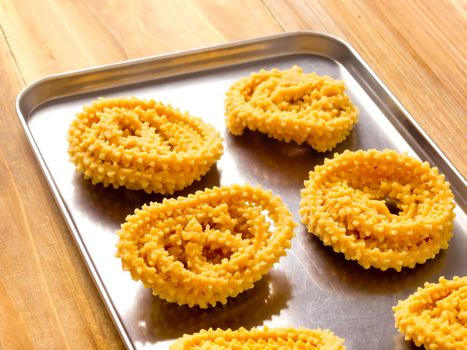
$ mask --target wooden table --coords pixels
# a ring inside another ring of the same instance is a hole
[[[463,175],[467,175],[466,148],[466,52],[467,25],[465,1],[422,0],[418,1],[404,0],[392,1],[286,0],[122,1],[101,0],[67,1],[1,0],[0,8],[0,194],[0,349],[122,348],[122,344],[78,252],[30,149],[15,112],[15,99],[21,88],[38,78],[55,73],[128,59],[199,47],[286,31],[305,29],[327,32],[342,37],[351,43],[458,168]]]

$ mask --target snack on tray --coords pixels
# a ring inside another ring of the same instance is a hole
[[[345,88],[342,81],[335,80],[327,76],[320,76],[315,73],[304,73],[300,67],[294,66],[289,69],[281,71],[275,68],[270,71],[263,70],[253,73],[248,77],[239,80],[232,84],[227,93],[225,104],[227,127],[233,135],[241,135],[245,128],[262,132],[273,138],[289,142],[293,140],[299,144],[306,142],[317,151],[324,152],[332,149],[346,138],[358,119],[358,111],[344,92]]]
[[[170,346],[170,350],[213,349],[224,350],[245,349],[249,350],[286,349],[321,350],[345,350],[344,339],[340,338],[329,330],[298,328],[269,328],[265,327],[262,329],[254,328],[250,330],[241,327],[238,331],[215,329],[203,330],[192,335],[185,335],[177,340]]]
[[[449,184],[436,168],[404,154],[400,154],[393,150],[379,151],[375,150],[361,151],[356,152],[346,151],[341,154],[335,154],[334,159],[326,159],[323,165],[315,167],[301,192],[300,213],[308,231],[319,237],[325,245],[329,245],[337,252],[343,252],[347,260],[355,260],[366,269],[371,266],[384,270],[391,268],[399,271],[404,267],[413,268],[417,263],[421,264],[433,257],[442,249],[447,249],[452,234],[455,202]],[[389,210],[393,204],[393,213]]]
[[[133,279],[142,281],[147,288],[152,288],[154,294],[168,301],[192,307],[196,305],[202,308],[213,306],[218,302],[225,304],[228,297],[234,297],[243,291],[251,288],[285,253],[285,249],[289,247],[295,225],[289,211],[279,198],[271,193],[258,187],[234,185],[232,186],[216,187],[175,199],[164,199],[162,203],[150,203],[128,217],[118,233],[119,237],[117,256],[121,257],[123,269],[131,271]]]
[[[171,194],[188,186],[206,174],[223,153],[222,140],[218,132],[210,125],[197,118],[152,100],[140,100],[136,98],[100,98],[84,108],[73,121],[68,132],[69,154],[78,172],[83,173],[85,178],[90,178],[93,184],[101,183],[105,186],[111,185],[115,188],[122,186],[126,188],[166,194]]]
[[[430,283],[426,282],[423,288],[418,288],[416,292],[404,300],[399,301],[397,305],[393,307],[396,328],[404,335],[406,340],[412,340],[418,347],[423,345],[425,349],[436,350],[452,350],[467,349],[467,277],[455,277],[450,281],[442,277],[439,279],[439,283]]]

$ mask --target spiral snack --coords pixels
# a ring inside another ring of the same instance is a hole
[[[420,288],[406,299],[399,301],[397,305],[393,308],[396,328],[404,335],[406,340],[413,340],[417,346],[423,345],[425,349],[436,350],[452,350],[467,349],[467,277],[455,277],[451,280],[448,280],[443,277],[439,278],[439,283],[425,283],[424,288]]]
[[[226,187],[216,187],[175,199],[164,199],[162,203],[153,203],[143,206],[142,210],[136,210],[134,215],[128,216],[120,231],[117,256],[121,257],[123,269],[131,271],[133,279],[142,281],[147,288],[152,288],[154,294],[168,301],[192,307],[197,304],[203,309],[218,302],[225,304],[229,296],[234,297],[244,290],[249,289],[285,254],[285,249],[289,247],[295,225],[291,214],[279,198],[274,196],[270,192],[257,187],[233,185]]]
[[[344,340],[328,330],[297,328],[279,328],[271,329],[266,327],[263,329],[254,328],[248,331],[244,327],[236,331],[217,329],[202,330],[198,333],[191,335],[185,335],[177,340],[170,346],[170,350],[192,350],[197,349],[201,350],[206,349],[228,350],[241,349],[253,350],[282,349],[325,350],[345,350]]]
[[[299,144],[306,142],[317,151],[324,152],[333,148],[348,136],[353,126],[358,121],[358,111],[344,92],[345,88],[342,81],[335,80],[327,76],[320,76],[315,73],[304,73],[300,67],[294,65],[291,69],[281,71],[275,68],[270,71],[262,70],[238,81],[233,84],[228,91],[225,103],[227,127],[233,135],[241,135],[245,128],[256,130],[266,134],[270,137],[289,142],[293,140]]]
[[[366,269],[371,266],[384,270],[391,268],[400,271],[403,266],[412,268],[418,263],[423,263],[428,259],[433,258],[440,250],[448,247],[452,232],[454,216],[454,197],[443,175],[439,174],[437,168],[431,168],[427,162],[423,163],[405,154],[400,154],[392,150],[379,151],[375,150],[361,151],[356,152],[346,151],[341,154],[336,154],[334,158],[325,160],[324,165],[315,167],[301,192],[300,213],[308,231],[319,237],[325,245],[331,245],[335,252],[343,252],[347,260],[355,260]],[[391,202],[396,208],[394,213],[390,212]]]
[[[104,99],[100,98],[87,107],[74,119],[68,132],[69,152],[71,160],[86,179],[90,178],[93,184],[101,183],[105,186],[111,185],[115,188],[123,186],[129,189],[142,189],[148,192],[171,194],[175,191],[183,189],[202,177],[223,154],[222,140],[218,132],[210,125],[203,122],[199,119],[152,100],[140,100],[136,98],[116,98]]]

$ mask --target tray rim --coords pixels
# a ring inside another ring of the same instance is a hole
[[[73,239],[88,270],[119,334],[123,343],[127,349],[136,349],[116,309],[83,241],[74,221],[47,166],[29,127],[28,120],[31,114],[37,108],[48,102],[60,99],[67,96],[57,96],[44,99],[27,110],[23,110],[21,102],[43,84],[64,78],[69,78],[91,73],[106,71],[118,68],[123,68],[150,62],[154,63],[176,58],[237,47],[243,45],[251,45],[272,40],[292,38],[300,36],[319,37],[339,43],[357,60],[390,98],[403,115],[432,148],[454,174],[466,187],[467,181],[460,172],[415,119],[400,102],[360,55],[347,41],[336,36],[322,32],[307,30],[298,30],[234,41],[216,45],[212,45],[191,49],[159,54],[88,67],[45,76],[34,81],[25,86],[18,94],[15,105],[16,112],[35,157],[67,225],[72,234]],[[461,210],[465,207],[460,203]],[[459,198],[463,202],[464,198]]]

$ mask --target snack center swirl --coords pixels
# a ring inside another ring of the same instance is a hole
[[[234,186],[209,189],[176,199],[166,199],[161,203],[151,203],[129,216],[119,232],[118,255],[122,260],[123,268],[130,271],[134,279],[140,280],[157,295],[170,302],[175,302],[181,305],[187,304],[191,307],[195,305],[205,308],[218,302],[225,304],[229,296],[234,297],[243,291],[252,287],[285,253],[285,249],[289,247],[295,225],[291,214],[279,198],[274,196],[269,192],[257,187],[233,185]]]

